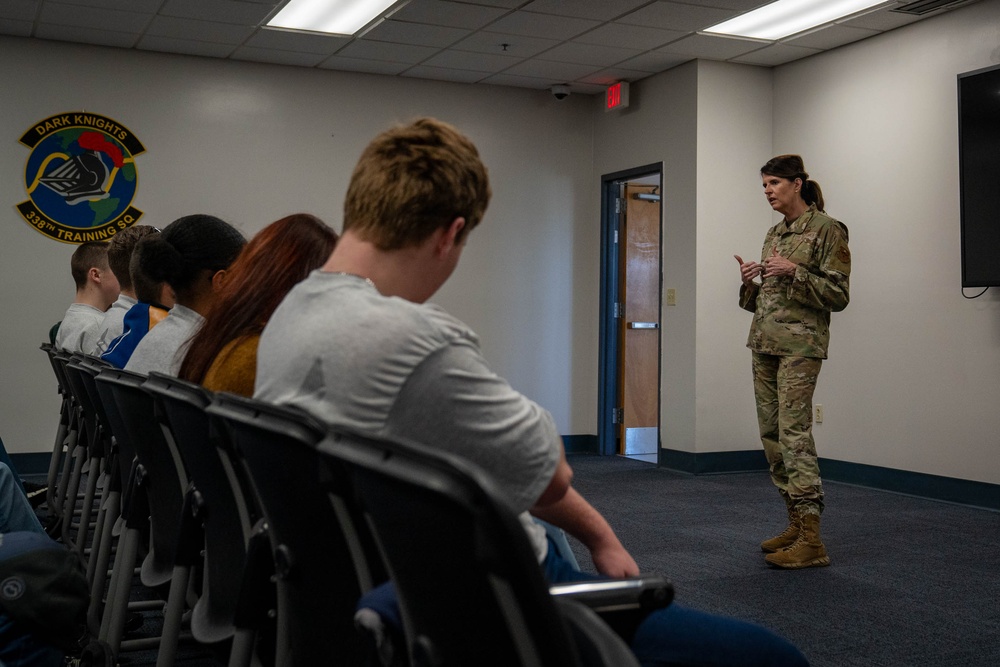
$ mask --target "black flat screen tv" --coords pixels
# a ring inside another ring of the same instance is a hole
[[[1000,66],[995,66],[958,75],[960,192],[961,219],[962,287],[989,287],[1000,286]]]

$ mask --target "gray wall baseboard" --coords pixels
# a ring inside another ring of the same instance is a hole
[[[1000,511],[1000,485],[823,458],[819,459],[822,479],[835,481],[942,501],[974,506]],[[665,468],[693,474],[716,474],[767,470],[767,464],[762,450],[719,452],[697,454],[675,450],[663,449],[660,454],[659,465]]]

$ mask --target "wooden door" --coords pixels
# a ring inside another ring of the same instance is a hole
[[[620,344],[619,381],[620,412],[619,453],[627,455],[657,455],[659,446],[660,309],[661,266],[660,199],[657,186],[626,183],[624,187],[620,224],[622,238],[620,263],[620,302],[622,306],[619,335]]]

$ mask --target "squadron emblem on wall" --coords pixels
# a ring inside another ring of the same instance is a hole
[[[28,224],[47,236],[66,243],[108,240],[116,233],[134,224],[143,214],[131,204],[137,191],[138,178],[134,158],[146,150],[134,134],[110,118],[87,112],[70,112],[48,117],[33,126],[20,137],[20,143],[31,149],[25,168],[24,183],[29,199],[17,205],[17,209]]]

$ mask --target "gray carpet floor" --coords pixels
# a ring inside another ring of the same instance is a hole
[[[677,600],[687,606],[757,622],[792,640],[816,667],[995,667],[1000,665],[1000,513],[832,482],[825,483],[826,505],[821,530],[833,563],[828,567],[794,571],[773,570],[765,564],[758,542],[784,529],[784,506],[766,473],[690,476],[620,457],[570,455],[575,487],[607,518],[644,572],[664,574],[674,581]],[[572,543],[582,569],[594,570],[584,547]]]

